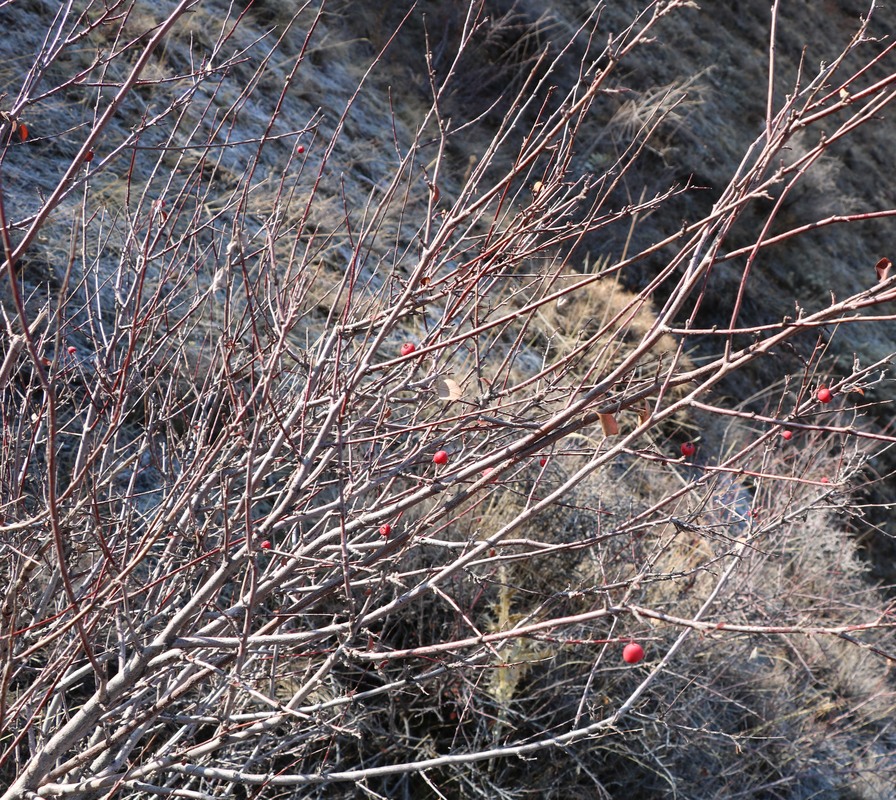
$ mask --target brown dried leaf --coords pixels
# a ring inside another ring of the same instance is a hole
[[[638,408],[638,412],[639,422],[642,425],[646,424],[650,419],[650,415],[651,416],[649,407],[645,404]]]
[[[437,382],[436,387],[439,398],[443,400],[454,401],[461,399],[463,396],[463,391],[457,382],[450,378],[440,378]]]
[[[879,260],[875,266],[875,269],[877,273],[878,281],[881,282],[887,280],[892,263],[888,258],[884,257]]]
[[[609,436],[615,435],[619,433],[618,425],[614,415],[606,413],[600,413],[599,416],[604,435]]]

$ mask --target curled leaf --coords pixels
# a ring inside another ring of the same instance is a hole
[[[439,398],[444,400],[453,401],[460,400],[463,396],[463,392],[459,384],[451,378],[440,378],[437,382],[436,387]]]
[[[605,413],[600,413],[599,416],[604,436],[610,436],[618,434],[619,430],[617,422],[613,414]]]
[[[637,409],[640,424],[643,425],[647,423],[650,420],[651,414],[650,410],[646,403],[642,405]]]
[[[876,263],[875,267],[879,283],[887,280],[892,263],[887,257],[882,258]]]

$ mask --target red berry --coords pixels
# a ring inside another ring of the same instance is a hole
[[[817,399],[822,403],[826,404],[831,402],[833,395],[829,388],[823,386],[818,389],[817,394]]]
[[[411,354],[415,351],[416,347],[413,343],[406,343],[401,346],[400,352],[402,356],[406,356]]]
[[[623,660],[629,664],[635,664],[641,661],[644,656],[644,650],[642,646],[634,642],[630,642],[623,650]]]
[[[829,482],[829,478],[825,476],[821,478],[820,481],[823,484],[828,484]]]
[[[447,464],[448,460],[448,453],[444,450],[439,450],[434,454],[433,458],[433,462],[438,465],[442,465]]]
[[[382,537],[386,538],[392,533],[392,529],[390,524],[386,523],[379,528],[379,532]]]
[[[541,457],[543,458],[540,458],[539,463],[541,467],[545,467],[547,465],[548,461],[549,460],[545,457]]]
[[[695,454],[696,450],[696,446],[691,442],[686,442],[682,444],[680,449],[683,456],[689,458]]]
[[[781,435],[782,435],[782,438],[788,441],[792,439],[793,435],[792,431],[788,430],[784,430]]]
[[[268,550],[271,549],[271,543],[269,540],[265,540],[260,543],[261,550],[262,549]]]
[[[486,468],[481,471],[481,473],[483,477],[487,477],[493,472],[493,468]]]
[[[76,353],[78,349],[74,346],[70,346],[67,348],[67,352],[72,355]]]
[[[296,153],[300,155],[304,153],[305,149],[303,145],[299,144],[296,148]]]
[[[91,163],[94,158],[94,152],[91,148],[91,150],[88,150],[84,157],[84,162],[89,163],[90,161]]]

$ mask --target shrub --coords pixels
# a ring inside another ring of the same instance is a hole
[[[453,3],[361,14],[352,32],[348,7],[284,4],[76,2],[54,14],[23,0],[0,8],[21,58],[3,62],[10,93],[3,114],[1,229],[5,248],[2,489],[3,608],[0,762],[7,800],[26,797],[277,796],[547,796],[681,793],[698,796],[882,796],[896,769],[892,716],[893,607],[868,578],[856,535],[892,436],[882,425],[892,349],[845,361],[836,343],[889,319],[896,281],[873,256],[851,292],[788,300],[796,310],[758,321],[749,313],[765,263],[814,229],[893,215],[884,208],[779,229],[778,213],[812,164],[863,133],[890,101],[885,49],[868,35],[870,18],[816,76],[806,66],[783,100],[774,92],[774,57],[765,119],[724,187],[709,194],[689,179],[652,190],[645,178],[709,94],[681,81],[627,93],[621,72],[691,3],[645,2],[628,17],[535,15],[523,4]],[[484,97],[464,80],[490,74],[485,59],[495,58],[504,93]],[[646,658],[629,666],[621,654],[635,638]],[[799,134],[799,157],[782,157]]]

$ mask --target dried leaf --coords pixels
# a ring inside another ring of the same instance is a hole
[[[24,142],[28,139],[29,133],[27,126],[24,124],[19,124],[18,129],[19,136],[21,141]]]
[[[861,386],[852,385],[848,385],[843,387],[845,392],[852,394],[857,394],[864,398],[865,392]]]
[[[440,399],[451,401],[460,400],[463,396],[463,392],[459,384],[451,378],[440,378],[437,382],[436,386],[438,395]]]
[[[887,280],[892,263],[888,258],[884,257],[879,260],[875,266],[877,274],[878,280],[880,282]]]
[[[617,422],[613,414],[601,413],[599,415],[601,425],[605,436],[610,436],[618,434],[619,430]]]
[[[639,423],[642,425],[646,424],[650,419],[650,410],[646,404],[639,407],[638,410]]]

